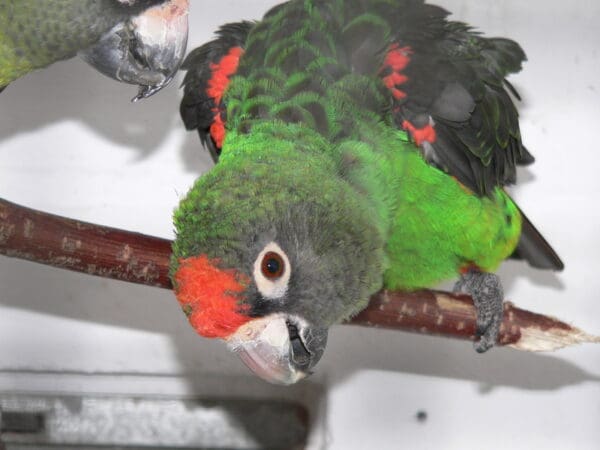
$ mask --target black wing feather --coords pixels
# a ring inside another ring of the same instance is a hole
[[[564,269],[564,265],[559,256],[541,234],[534,226],[520,209],[522,220],[522,231],[520,239],[516,249],[511,257],[525,260],[531,265],[536,268],[560,271]]]
[[[221,27],[217,33],[217,38],[193,50],[186,58],[180,69],[187,71],[183,83],[184,95],[180,105],[180,114],[185,126],[189,130],[197,129],[202,142],[208,149],[215,163],[220,152],[210,135],[209,130],[214,118],[214,110],[216,106],[213,99],[206,93],[208,82],[213,74],[210,67],[228,53],[231,48],[244,45],[250,29],[254,26],[254,22],[243,22],[227,24]]]
[[[504,77],[519,70],[526,55],[515,42],[503,38],[486,39],[463,23],[446,21],[447,12],[439,8],[414,5],[412,14],[399,15],[395,40],[400,46],[409,46],[413,51],[410,62],[404,72],[408,79],[401,87],[408,97],[396,101],[396,122],[401,125],[406,119],[418,127],[433,121],[437,133],[445,135],[446,139],[439,139],[431,144],[431,149],[426,156],[433,163],[444,160],[443,169],[480,195],[491,195],[496,187],[514,183],[517,163],[530,161],[530,155],[521,144],[517,111],[508,94],[515,89],[505,83]],[[465,170],[465,154],[469,164],[470,170]],[[459,139],[448,139],[448,134],[454,135]]]

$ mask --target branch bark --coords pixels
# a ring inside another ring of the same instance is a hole
[[[170,289],[171,285],[168,275],[171,241],[164,239],[65,218],[26,208],[0,199],[0,254],[97,276]],[[369,306],[348,323],[358,325],[399,330],[466,339],[475,339],[475,311],[471,297],[444,292],[425,290],[410,292],[391,291],[383,290],[372,297]],[[530,351],[548,351],[583,342],[600,342],[600,338],[589,335],[562,321],[518,308],[510,302],[505,302],[505,313],[498,344]]]
[[[165,288],[171,288],[168,272],[171,242],[168,240],[69,219],[26,208],[0,199],[0,254],[48,265],[98,276]]]

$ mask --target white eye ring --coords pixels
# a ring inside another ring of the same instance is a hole
[[[274,242],[270,242],[264,247],[255,260],[253,274],[255,283],[262,296],[268,299],[278,299],[284,296],[287,291],[289,281],[291,273],[291,266],[288,257],[278,244]],[[267,276],[268,272],[272,272],[272,276]],[[264,260],[267,256],[267,261]]]

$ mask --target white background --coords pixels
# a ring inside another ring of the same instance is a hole
[[[585,345],[551,354],[527,354],[500,348],[478,356],[468,343],[403,333],[336,326],[314,381],[326,385],[326,443],[330,449],[464,449],[600,449],[600,346]],[[11,201],[61,215],[165,237],[172,237],[171,212],[196,177],[210,167],[210,160],[194,133],[185,133],[178,116],[178,82],[149,100],[133,105],[129,101],[136,89],[109,81],[76,59],[20,79],[0,95],[0,196]],[[561,1],[506,1],[446,0],[436,2],[454,13],[453,18],[469,22],[489,35],[506,36],[521,42],[529,58],[522,73],[510,79],[524,98],[520,106],[524,143],[537,158],[536,164],[520,172],[520,185],[511,191],[528,215],[561,254],[567,269],[560,274],[535,271],[522,263],[508,262],[500,269],[507,297],[523,307],[559,317],[600,335],[600,280],[598,258],[600,247],[599,166],[600,160],[600,3],[593,0]],[[51,389],[59,374],[83,372],[96,375],[141,374],[195,380],[181,388],[192,392],[206,374],[246,375],[246,368],[220,344],[197,337],[187,323],[170,292],[74,274],[0,256],[0,389]],[[215,2],[192,0],[190,50],[209,39],[219,24],[242,19],[258,19],[275,1],[243,0]],[[29,384],[27,376],[48,370],[57,376]],[[86,383],[66,386],[90,391],[94,376]],[[415,419],[417,411],[427,411],[428,419],[422,424]],[[282,388],[262,388],[277,395]]]

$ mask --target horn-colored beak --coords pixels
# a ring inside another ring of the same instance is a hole
[[[326,346],[328,329],[312,327],[303,320],[292,316],[278,313],[266,317],[252,320],[240,327],[236,333],[227,339],[229,346],[256,375],[271,383],[287,385],[293,384],[309,375],[312,369],[320,359]]]

